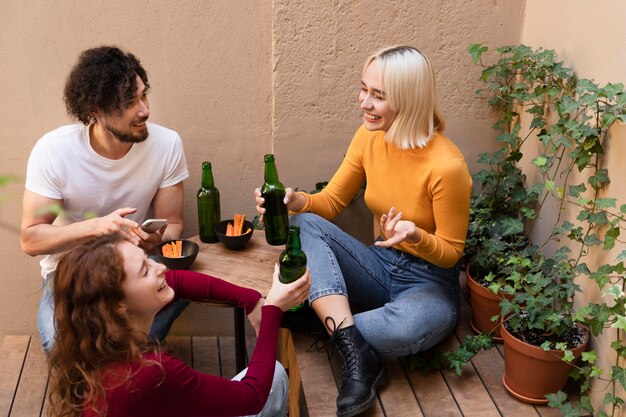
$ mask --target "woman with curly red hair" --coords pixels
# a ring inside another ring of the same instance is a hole
[[[288,378],[284,370],[276,361],[277,335],[283,311],[298,305],[307,297],[310,284],[308,270],[303,278],[291,284],[280,284],[275,270],[273,284],[265,300],[257,291],[236,286],[214,277],[190,271],[166,271],[165,267],[147,257],[143,250],[117,235],[108,235],[91,241],[66,253],[59,262],[54,287],[57,338],[50,357],[52,366],[51,415],[58,416],[156,417],[163,416],[286,416]],[[179,298],[201,301],[216,300],[234,303],[244,308],[258,335],[257,344],[248,368],[244,371],[241,380],[230,380],[196,371],[174,356],[162,350],[160,345],[151,341],[148,335],[154,316]]]

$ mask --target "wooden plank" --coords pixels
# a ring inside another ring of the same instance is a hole
[[[219,350],[217,338],[216,336],[192,336],[193,360],[193,368],[202,372],[213,375],[220,375]]]
[[[31,338],[24,366],[11,412],[11,417],[27,417],[40,416],[45,399],[49,375],[49,367],[46,355],[43,350],[39,336],[33,336]]]
[[[418,370],[411,370],[407,359],[403,359],[402,364],[414,394],[425,417],[462,417],[462,414],[448,387],[444,378],[440,371],[435,371],[425,374]]]
[[[523,417],[538,416],[536,409],[532,405],[520,401],[511,396],[506,390],[502,382],[502,376],[504,372],[504,362],[496,347],[489,350],[479,352],[472,360],[473,365],[497,408],[503,417]],[[471,311],[470,306],[465,302],[461,302],[461,318],[455,332],[461,342],[466,336],[474,334],[469,324],[471,317]]]
[[[331,364],[337,387],[339,387],[341,383],[343,366],[340,354],[337,352],[332,356]],[[366,417],[385,417],[386,415],[381,402],[380,397],[380,393],[377,396],[378,401],[377,401],[368,409],[361,414],[361,416]],[[393,417],[393,414],[388,414],[387,417]]]
[[[313,338],[309,336],[298,334],[294,334],[293,339],[297,361],[300,373],[305,400],[308,411],[310,417],[336,417],[336,399],[338,392],[331,366],[328,361],[325,350],[319,351],[309,346],[313,343]]]
[[[456,375],[454,371],[448,369],[442,370],[442,374],[464,416],[499,417],[500,415],[488,392],[472,364],[470,363],[463,368],[463,372],[461,376]],[[455,338],[449,338],[441,345],[445,350],[455,349],[459,344]]]
[[[0,349],[0,416],[4,417],[10,415],[11,410],[14,398],[19,382],[23,366],[26,356],[30,340],[30,336],[10,336],[4,336]]]
[[[379,397],[386,416],[403,417],[424,417],[424,415],[411,388],[411,386],[400,364],[399,359],[389,359],[384,361],[384,365],[387,372],[387,384],[379,389]]]
[[[191,338],[187,336],[168,336],[167,339],[166,349],[168,349],[171,353],[179,358],[185,362],[190,366],[193,366],[193,362],[191,342]]]
[[[219,336],[218,341],[220,354],[221,372],[222,377],[230,379],[237,375],[236,369],[235,350],[235,344],[234,337],[229,337]]]

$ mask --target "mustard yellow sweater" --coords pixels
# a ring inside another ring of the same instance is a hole
[[[378,223],[381,215],[387,213],[392,206],[403,213],[402,219],[412,221],[422,231],[422,239],[416,243],[402,242],[394,247],[441,267],[452,267],[462,256],[468,224],[471,186],[472,182],[464,157],[452,141],[442,134],[436,134],[425,148],[408,150],[403,150],[385,141],[383,131],[369,131],[362,125],[354,136],[343,162],[325,189],[320,193],[311,195],[304,193],[306,200],[305,206],[299,212],[312,212],[331,220],[346,208],[364,181],[366,181],[365,202]]]

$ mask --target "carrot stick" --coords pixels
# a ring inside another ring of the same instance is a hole
[[[240,235],[241,235],[243,231],[243,227],[245,223],[245,213],[240,215],[240,219],[239,226],[237,230],[237,234]]]
[[[226,236],[233,236],[233,225],[230,223],[228,223],[226,231]]]
[[[177,250],[176,253],[177,257],[182,257],[182,241],[178,240],[176,242],[176,246]]]
[[[241,222],[241,218],[239,214],[234,214],[233,234],[234,236],[238,236],[240,234],[239,230],[239,226]]]

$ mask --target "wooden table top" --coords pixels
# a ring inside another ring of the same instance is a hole
[[[274,264],[278,262],[278,258],[285,246],[272,246],[266,243],[264,230],[254,230],[252,238],[243,249],[235,251],[227,249],[222,243],[202,243],[197,235],[189,239],[199,244],[200,248],[198,256],[190,269],[220,278],[237,285],[254,289],[266,296],[272,284],[272,276],[274,269]]]

